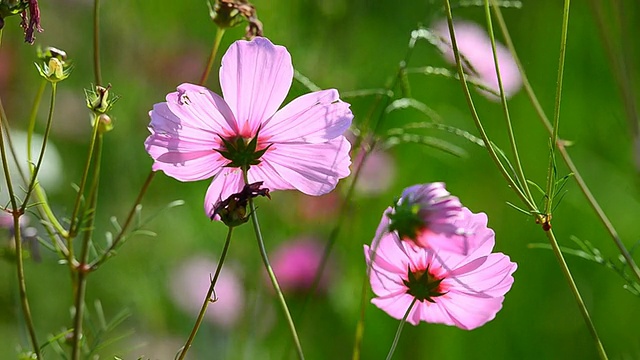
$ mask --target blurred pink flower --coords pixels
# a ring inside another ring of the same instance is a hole
[[[248,183],[264,181],[264,187],[273,190],[296,189],[308,195],[322,195],[334,189],[339,179],[349,176],[349,154],[350,144],[342,134],[350,125],[353,117],[348,104],[340,101],[336,89],[318,91],[299,97],[278,111],[292,83],[293,71],[290,56],[285,47],[273,45],[267,38],[258,37],[251,41],[240,40],[232,44],[222,59],[220,81],[224,99],[206,88],[190,84],[181,84],[177,91],[167,95],[166,102],[155,104],[151,113],[150,134],[145,143],[146,149],[154,160],[153,170],[160,170],[181,181],[194,181],[214,177],[205,197],[205,211],[208,216],[212,215],[217,204],[232,194],[240,192],[244,184],[241,167],[249,166]]]
[[[415,185],[404,189],[400,198],[392,208],[387,209],[385,216],[389,218],[388,229],[381,230],[395,232],[398,239],[412,242],[418,246],[426,248],[435,247],[457,252],[461,254],[466,254],[468,247],[468,240],[465,234],[466,229],[460,228],[457,222],[462,215],[462,206],[458,198],[450,194],[445,188],[445,184],[440,182]]]
[[[361,150],[354,162],[354,168],[362,162],[362,168],[356,186],[356,190],[359,194],[368,195],[374,195],[382,193],[390,187],[393,182],[395,175],[395,164],[393,158],[387,153],[382,150],[375,149],[363,160],[364,154]]]
[[[490,39],[483,28],[474,23],[465,21],[454,21],[454,28],[458,48],[462,56],[467,60],[468,64],[463,63],[466,72],[473,75],[490,90],[499,94],[499,86]],[[501,76],[506,97],[512,97],[522,87],[522,79],[517,65],[509,50],[501,44],[496,42],[496,52]],[[445,41],[440,48],[446,60],[452,64],[456,63],[451,43],[447,20],[439,21],[431,29]],[[480,91],[484,96],[493,101],[500,101],[499,97],[487,91]]]
[[[370,281],[373,291],[377,297],[372,299],[372,303],[396,319],[402,319],[413,300],[418,299],[407,318],[408,323],[416,325],[421,321],[451,325],[470,330],[478,327],[493,319],[502,306],[505,294],[510,290],[517,265],[510,261],[509,257],[501,253],[491,253],[494,245],[494,232],[487,227],[487,217],[483,214],[474,214],[464,207],[462,217],[456,221],[457,226],[468,229],[472,246],[468,254],[463,255],[434,248],[427,249],[416,246],[409,242],[396,242],[393,233],[383,232],[381,236],[377,235],[371,247],[364,245],[366,261],[371,266]],[[380,228],[386,228],[387,217],[383,216]]]
[[[271,254],[271,261],[274,272],[283,291],[288,292],[302,292],[310,290],[321,262],[324,249],[323,244],[312,238],[301,238],[296,240],[288,241],[284,243]],[[326,289],[330,280],[331,274],[330,268],[334,268],[330,263],[325,270],[320,280],[318,287],[320,289]]]
[[[174,272],[170,280],[170,293],[174,301],[182,310],[196,317],[199,312],[210,286],[210,277],[215,271],[217,264],[205,258],[196,257],[185,260]],[[244,291],[241,281],[229,265],[225,264],[222,269],[219,277],[215,286],[215,295],[217,300],[208,306],[205,318],[212,323],[227,329],[232,328],[241,317],[244,311]]]

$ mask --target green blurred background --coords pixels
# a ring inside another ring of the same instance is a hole
[[[308,359],[349,359],[355,331],[364,266],[362,245],[370,242],[383,210],[404,187],[422,182],[445,181],[449,190],[474,212],[485,212],[496,235],[496,248],[518,263],[515,282],[495,320],[472,332],[429,323],[405,327],[395,359],[596,359],[596,350],[551,250],[531,249],[528,245],[547,241],[538,224],[505,204],[517,201],[482,148],[447,133],[431,131],[424,134],[443,138],[465,149],[469,156],[460,158],[420,145],[400,145],[389,151],[396,163],[392,186],[381,194],[356,196],[335,248],[332,280],[328,291],[314,299],[298,326]],[[96,236],[98,242],[109,229],[111,215],[123,220],[153,163],[143,148],[151,107],[182,82],[197,82],[213,42],[215,27],[209,18],[205,1],[103,1],[101,7],[102,77],[121,98],[110,113],[116,128],[106,136]],[[183,183],[158,173],[144,201],[143,215],[153,214],[175,199],[185,199],[186,204],[163,213],[145,228],[157,232],[157,237],[137,236],[127,242],[118,255],[89,277],[87,304],[95,320],[94,301],[99,300],[108,319],[125,309],[132,315],[109,336],[123,338],[101,350],[101,357],[172,359],[190,331],[195,315],[182,310],[172,298],[169,281],[177,268],[197,255],[216,261],[222,246],[226,228],[203,215],[202,201],[209,182]],[[443,16],[440,2],[308,0],[304,1],[254,1],[268,38],[290,50],[295,67],[322,88],[334,87],[344,91],[382,87],[395,72],[404,55],[411,30]],[[592,8],[585,2],[574,2],[571,13],[560,130],[560,136],[574,142],[569,151],[629,249],[639,240],[638,170],[634,165],[632,133]],[[83,91],[93,83],[91,0],[60,0],[41,3],[43,33],[37,34],[36,44],[64,49],[75,64],[71,77],[59,85],[52,139],[63,159],[61,186],[48,192],[59,217],[69,214],[75,192],[70,184],[79,182],[91,131]],[[283,359],[291,341],[264,277],[255,239],[248,225],[235,232],[228,260],[242,279],[245,293],[243,316],[235,327],[223,328],[205,321],[189,357],[193,359]],[[566,258],[611,359],[640,359],[640,298],[624,290],[622,278],[603,267],[576,257]],[[502,10],[520,56],[546,113],[553,113],[562,10],[562,1],[528,1],[519,9]],[[18,17],[7,18],[0,51],[0,96],[12,127],[23,130],[40,80],[33,65],[36,47],[23,44]],[[55,255],[43,251],[42,262],[27,261],[27,286],[40,341],[70,326],[71,293],[68,269],[58,264]],[[322,205],[293,192],[274,192],[272,201],[259,200],[261,222],[268,251],[297,236],[313,236],[325,240],[336,219],[336,208],[319,218],[301,217],[302,212]],[[572,180],[564,199],[554,214],[553,227],[562,245],[573,247],[572,234],[597,246],[605,258],[617,258],[616,248]],[[522,90],[509,103],[527,177],[538,183],[545,183],[549,140]],[[413,96],[436,110],[448,124],[476,133],[458,82],[446,78],[410,75]],[[14,264],[3,260],[0,267],[0,359],[15,358],[18,345],[29,346],[18,306]],[[399,323],[371,304],[367,307],[362,359],[384,359]],[[606,12],[606,26],[627,39],[624,50],[635,73],[629,83],[637,85],[639,7],[636,1],[620,1],[625,10],[622,20]],[[474,93],[479,113],[495,142],[506,150],[508,146],[501,107]],[[410,66],[446,66],[436,49],[424,42],[416,47]],[[389,115],[385,128],[426,120],[418,111],[407,110]],[[372,98],[350,100],[357,125],[371,106]],[[457,17],[484,23],[482,7],[455,9]],[[220,54],[245,32],[242,25],[226,33]],[[289,292],[288,296],[295,318],[305,296]],[[218,59],[207,85],[218,92]],[[40,112],[38,130],[43,132],[49,89]],[[295,81],[288,100],[307,91]],[[344,180],[335,194],[345,193]],[[569,172],[560,161],[560,174]]]

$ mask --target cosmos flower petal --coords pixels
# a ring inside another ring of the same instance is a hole
[[[263,158],[278,174],[299,191],[309,195],[323,195],[334,189],[339,179],[343,178],[349,175],[350,160],[349,156],[350,144],[343,136],[325,143],[311,144],[277,144],[272,147],[272,151],[266,153]]]
[[[448,298],[446,296],[441,300],[441,304],[445,308],[451,319],[457,327],[467,330],[471,330],[481,326],[494,319],[498,311],[502,308],[503,296],[486,298],[481,298],[463,293],[457,293]]]
[[[303,95],[295,99],[280,110],[271,118],[265,122],[261,134],[269,138],[270,142],[296,142],[303,141],[311,143],[325,142],[342,135],[349,127],[353,118],[348,104],[339,100],[338,90],[333,89],[313,92]]]
[[[472,262],[462,267],[455,269],[451,275],[455,277],[456,285],[457,288],[461,283],[467,285],[461,287],[460,291],[479,296],[502,296],[509,290],[514,280],[511,275],[516,271],[517,265],[511,262],[508,256],[501,253],[495,253],[483,258],[485,260],[478,266]]]
[[[180,120],[180,125],[191,127],[205,131],[212,135],[211,139],[218,139],[219,136],[227,136],[232,135],[238,132],[236,121],[232,111],[224,99],[215,93],[202,86],[186,83],[184,83],[177,87],[177,91],[167,95],[166,99],[169,110]]]
[[[228,103],[240,125],[240,132],[244,135],[256,130],[261,123],[275,114],[287,95],[293,79],[293,68],[290,56],[285,47],[273,45],[267,38],[257,37],[251,41],[240,40],[233,43],[222,58],[222,64],[220,70],[220,81],[224,99]]]
[[[219,173],[215,175],[206,193],[204,205],[206,214],[210,217],[213,215],[214,209],[214,205],[220,201],[226,199],[233,194],[238,193],[243,189],[245,183],[244,182],[242,172],[239,168],[224,168]]]
[[[383,297],[378,297],[371,300],[372,303],[392,317],[399,320],[403,318],[413,299],[411,295],[404,293],[400,294],[396,294],[395,296]],[[419,322],[411,315],[416,312],[415,305],[406,321],[416,326]]]

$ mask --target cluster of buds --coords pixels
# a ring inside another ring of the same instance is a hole
[[[43,30],[40,25],[40,12],[37,0],[0,0],[0,29],[4,28],[4,18],[8,16],[20,14],[21,18],[20,26],[23,28],[26,42],[33,45],[35,38],[35,32],[42,32]]]
[[[257,36],[263,36],[263,28],[262,23],[258,20],[255,7],[249,2],[245,0],[216,0],[212,4],[210,0],[208,3],[210,16],[216,25],[223,29],[234,27],[241,23],[245,19],[248,23],[245,36],[249,40]]]
[[[94,122],[91,126],[95,126],[95,121],[98,121],[99,131],[101,134],[112,130],[113,126],[111,118],[107,113],[119,98],[119,96],[114,95],[110,95],[109,91],[111,87],[110,83],[107,87],[99,86],[95,86],[95,89],[85,89],[85,95],[87,107],[92,111]]]

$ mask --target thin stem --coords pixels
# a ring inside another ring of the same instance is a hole
[[[577,303],[579,309],[592,336],[599,355],[602,360],[608,359],[607,355],[597,333],[596,329],[592,321],[588,311],[573,278],[552,230],[550,230],[545,232],[549,240],[554,253],[561,267],[562,272],[566,279]]]
[[[250,215],[261,257],[268,275],[278,299],[278,301],[285,316],[297,353],[299,359],[303,360],[304,356],[301,344],[292,318],[282,291],[279,285],[276,277],[268,258],[256,212],[256,208],[252,197],[249,197]],[[249,184],[248,180],[247,169],[243,169],[243,175],[245,184]]]
[[[365,311],[367,303],[367,298],[369,282],[369,278],[366,272],[363,278],[363,282],[361,291],[360,314],[358,322],[356,326],[356,331],[353,350],[352,356],[352,360],[359,360],[361,353],[361,347],[364,334]]]
[[[209,76],[212,67],[216,57],[218,49],[226,29],[220,28],[222,27],[217,27],[216,35],[215,36],[213,46],[206,65],[200,80],[199,84],[204,86]]]
[[[23,203],[20,210],[23,213],[28,203],[31,194],[33,190],[36,185],[38,173],[41,167],[50,133],[52,122],[55,104],[55,100],[57,91],[57,85],[55,82],[51,82],[52,90],[51,94],[50,107],[45,132],[43,138],[42,146],[40,152],[35,168],[33,168],[32,175]]]
[[[94,0],[94,7],[93,18],[94,22],[93,33],[93,49],[94,75],[96,83],[98,86],[102,84],[101,70],[100,61],[100,51],[99,32],[100,28],[99,15],[100,0]]]
[[[545,205],[545,214],[550,214],[552,205],[553,197],[555,192],[554,188],[555,182],[554,175],[555,164],[554,149],[558,139],[558,135],[562,89],[564,68],[569,17],[570,0],[565,0],[564,5],[561,38],[559,61],[554,111],[553,131],[551,137],[551,147],[550,151],[547,181]]]
[[[39,107],[44,91],[46,87],[47,81],[43,79],[37,92],[34,100],[34,104],[31,110],[28,123],[27,138],[27,159],[31,167],[33,157],[32,156],[32,139],[35,128],[37,114]]]
[[[94,151],[98,135],[99,121],[95,115],[94,118],[93,131],[88,154],[80,184],[78,188],[78,192],[70,219],[70,223],[68,237],[67,237],[69,241],[77,235],[79,223],[78,215],[80,210],[80,206],[90,169]],[[73,248],[69,245],[70,250]]]
[[[2,159],[2,165],[12,208],[11,212],[14,220],[14,239],[16,255],[16,266],[20,300],[22,311],[29,335],[30,340],[32,347],[37,359],[42,359],[39,348],[29,304],[26,288],[26,281],[24,271],[24,267],[22,255],[22,243],[19,219],[22,213],[18,207],[12,182],[6,151],[3,131],[0,131],[0,155]]]
[[[514,159],[516,176],[528,199],[533,199],[532,195],[530,191],[524,171],[521,163],[511,120],[506,96],[503,85],[497,53],[495,37],[493,29],[491,13],[488,0],[485,0],[484,3],[487,26],[491,42],[495,68],[498,81],[501,102],[507,127],[507,132],[509,137],[509,141]]]
[[[480,120],[471,97],[465,74],[462,66],[462,62],[454,32],[453,21],[450,4],[449,0],[444,0],[452,47],[456,61],[458,73],[465,97],[474,122],[485,144],[491,158],[508,184],[530,211],[537,211],[534,201],[526,196],[517,185],[502,163],[487,135],[485,130]]]
[[[149,173],[135,201],[133,206],[130,211],[120,231],[117,235],[112,243],[107,250],[103,252],[103,254],[91,263],[90,268],[93,270],[97,269],[100,266],[109,258],[114,254],[114,251],[120,243],[125,238],[125,234],[132,222],[135,216],[137,207],[138,207],[147,191],[156,173],[152,169]]]
[[[209,303],[216,301],[212,297],[214,294],[214,289],[226,257],[234,227],[229,226],[226,238],[220,258],[215,272],[213,277],[210,281],[210,286],[199,313],[190,335],[182,349],[178,358],[178,360],[183,360],[189,350],[203,319]]]
[[[556,145],[564,161],[569,169],[572,173],[581,191],[594,211],[610,235],[610,236],[632,271],[638,281],[640,282],[640,269],[622,241],[619,235],[610,220],[604,212],[595,198],[566,150],[563,139],[557,139]],[[543,126],[545,127],[549,134],[553,134],[553,129],[544,111],[541,106],[529,81],[524,68],[517,55],[516,51],[500,9],[495,0],[491,0],[494,13],[498,22],[506,44],[514,58],[522,76],[523,86]]]
[[[395,351],[396,348],[405,323],[410,313],[417,301],[417,298],[414,298],[404,315],[400,322],[393,341],[392,346],[386,358],[386,360],[391,360]]]
[[[95,215],[98,197],[98,188],[100,176],[101,160],[103,137],[100,132],[97,139],[92,178],[92,183],[89,194],[89,199],[88,216],[83,236],[80,257],[80,262],[77,268],[77,290],[75,294],[75,304],[74,327],[72,341],[72,359],[76,360],[80,359],[80,351],[82,346],[83,336],[83,328],[84,308],[87,278],[91,268],[87,265],[90,245],[94,227]],[[99,124],[96,118],[94,126],[98,128]]]

